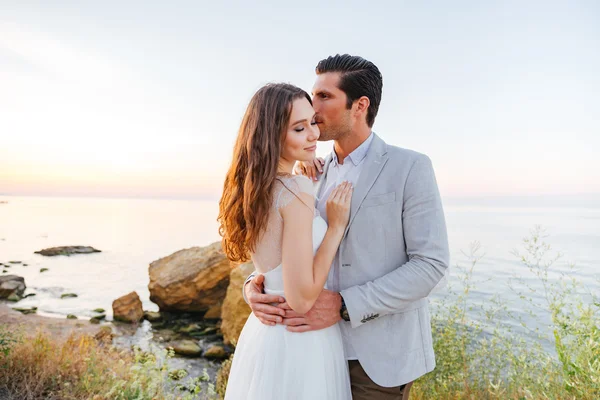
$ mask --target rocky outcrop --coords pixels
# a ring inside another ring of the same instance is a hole
[[[221,317],[222,307],[222,303],[220,302],[213,306],[204,314],[203,318],[209,320],[213,320],[220,319]]]
[[[242,293],[242,286],[248,276],[254,269],[253,263],[247,263],[239,266],[232,270],[230,276],[230,282],[225,299],[223,303],[221,315],[222,319],[221,330],[223,334],[225,344],[232,344],[236,343],[238,338],[251,310],[243,298]]]
[[[24,278],[16,275],[5,275],[0,277],[0,298],[9,299],[13,301],[17,300],[23,297],[23,294],[26,288]]]
[[[230,264],[223,251],[219,241],[206,247],[197,247],[181,250],[171,255],[155,261],[150,264],[149,271],[150,282],[148,287],[150,292],[150,300],[157,304],[161,311],[184,312],[205,312],[222,301],[229,285]]]
[[[137,293],[134,291],[113,301],[112,305],[113,311],[113,319],[122,322],[138,322],[143,318],[144,314],[141,301]]]
[[[220,360],[225,359],[229,357],[229,353],[227,353],[225,349],[221,346],[216,345],[212,345],[204,352],[203,357],[209,359],[213,359]]]
[[[69,256],[73,254],[86,254],[99,252],[101,251],[89,246],[63,246],[57,247],[49,248],[34,252],[37,254],[40,254],[46,256],[50,256],[65,255]]]
[[[182,340],[176,341],[171,343],[170,345],[173,349],[175,353],[181,355],[191,357],[196,357],[201,355],[202,350],[197,341],[191,340]]]

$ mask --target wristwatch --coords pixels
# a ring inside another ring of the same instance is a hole
[[[341,302],[340,315],[342,319],[349,322],[350,321],[350,317],[343,297],[340,294],[341,300]]]

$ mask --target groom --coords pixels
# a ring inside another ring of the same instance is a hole
[[[313,90],[313,103],[322,141],[334,140],[334,150],[323,163],[300,166],[302,173],[315,176],[314,167],[321,173],[316,186],[316,203],[321,215],[326,219],[326,201],[332,189],[346,179],[354,185],[349,223],[330,272],[327,286],[307,315],[298,315],[285,302],[274,307],[280,297],[262,294],[263,275],[250,276],[243,291],[255,315],[264,323],[284,323],[289,331],[300,332],[322,329],[337,323],[341,326],[350,374],[353,399],[408,399],[412,381],[434,369],[435,362],[427,297],[444,275],[449,263],[448,241],[442,205],[431,161],[426,155],[389,145],[371,131],[380,103],[383,83],[381,74],[374,64],[360,57],[339,54],[320,61],[316,68],[317,77]]]

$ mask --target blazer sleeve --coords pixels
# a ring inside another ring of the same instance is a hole
[[[412,165],[406,179],[402,204],[402,224],[408,261],[394,270],[379,278],[361,285],[354,286],[341,291],[350,317],[352,327],[355,328],[375,318],[402,311],[407,308],[414,302],[427,297],[444,275],[449,263],[449,248],[445,220],[440,196],[432,164],[428,156],[420,155]]]
[[[242,286],[242,292],[243,298],[247,304],[249,304],[245,292],[245,288],[246,284],[252,280],[256,274],[256,270],[249,275]]]

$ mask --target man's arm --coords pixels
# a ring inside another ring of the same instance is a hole
[[[443,278],[449,263],[449,252],[447,234],[441,200],[430,158],[423,155],[416,160],[409,172],[405,186],[404,193],[402,222],[407,253],[409,257],[409,261],[387,274],[373,281],[346,289],[340,293],[344,300],[349,314],[352,327],[355,328],[375,318],[400,311],[411,303],[428,296],[437,283]]]
[[[275,306],[277,304],[285,303],[285,299],[282,296],[266,294],[263,293],[264,285],[264,275],[256,273],[255,270],[247,279],[242,287],[243,295],[244,298],[250,307],[253,313],[263,324],[272,325],[282,322],[283,318],[285,315],[285,311]]]
[[[242,290],[243,298],[248,305],[249,303],[246,295],[245,288],[246,290],[246,285],[253,279],[256,274],[256,271],[253,271],[248,277],[242,286]]]

